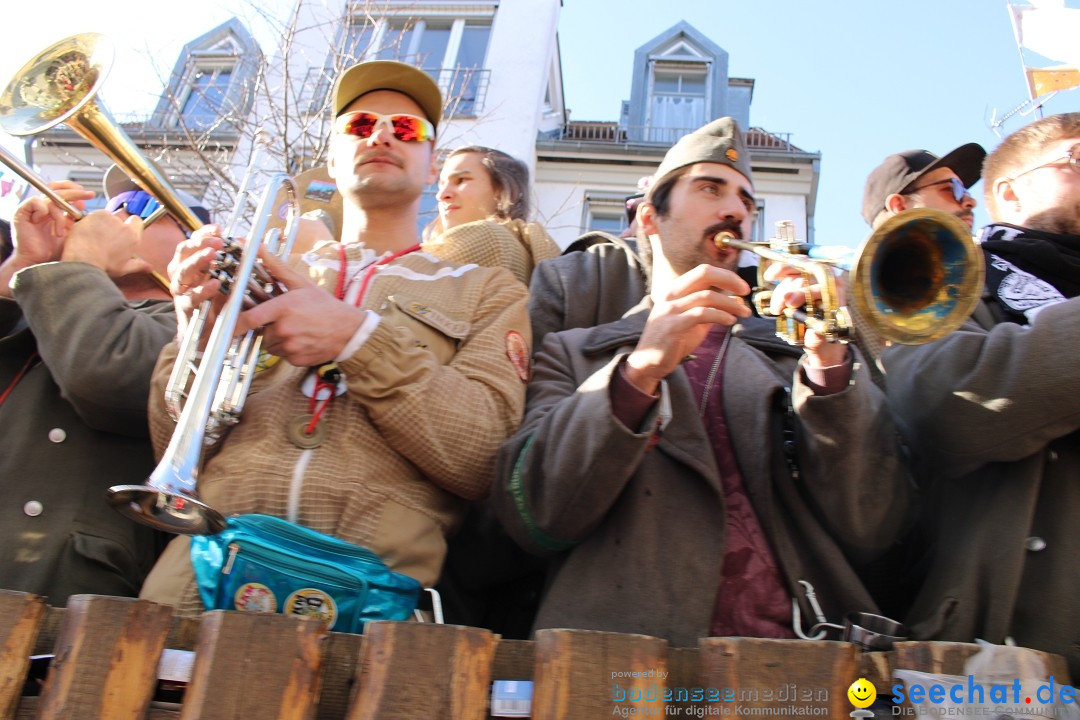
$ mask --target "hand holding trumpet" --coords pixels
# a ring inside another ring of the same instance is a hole
[[[751,312],[740,296],[747,295],[751,289],[735,272],[704,263],[676,278],[666,293],[653,298],[654,304],[637,345],[626,361],[626,377],[636,387],[646,393],[655,394],[660,382],[678,367],[680,363],[702,343],[713,324],[733,325],[740,318],[749,316]]]
[[[811,282],[806,273],[798,268],[777,261],[769,262],[762,274],[762,280],[775,285],[769,297],[769,315],[782,316],[786,308],[799,310],[820,303],[822,296],[822,289],[819,284]],[[845,344],[827,341],[824,337],[815,331],[812,326],[807,326],[802,343],[809,367],[828,367],[841,364],[847,358],[848,350]],[[844,302],[842,283],[836,283],[837,303],[843,306]]]
[[[65,240],[74,223],[73,219],[54,203],[42,196],[34,196],[20,204],[13,217],[12,224],[14,251],[0,269],[0,297],[11,297],[10,282],[12,276],[20,270],[36,265],[60,260]],[[85,209],[85,201],[93,197],[94,193],[71,181],[58,181],[49,184],[60,196],[80,209]]]

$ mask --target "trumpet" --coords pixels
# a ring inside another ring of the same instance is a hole
[[[103,35],[86,33],[61,40],[42,51],[22,67],[0,95],[0,129],[16,137],[38,135],[60,123],[65,123],[121,167],[132,178],[161,202],[162,207],[142,222],[145,228],[166,214],[171,214],[189,230],[196,230],[202,223],[181,199],[160,170],[142,156],[139,150],[98,101],[97,94],[112,64],[113,48]],[[50,188],[43,179],[6,149],[0,148],[0,160],[78,222],[84,214]],[[151,272],[154,279],[168,292],[170,283],[159,272]]]
[[[778,221],[776,237],[767,242],[749,242],[736,239],[732,233],[722,230],[714,239],[715,244],[750,251],[763,258],[797,267],[820,287],[821,299],[799,308],[786,308],[777,319],[777,335],[792,344],[800,345],[807,326],[830,342],[848,342],[852,336],[853,323],[848,307],[840,304],[835,268],[848,271],[854,311],[884,340],[911,345],[927,343],[954,331],[967,320],[979,301],[985,273],[983,255],[971,238],[967,227],[954,216],[939,210],[924,208],[905,211],[893,216],[873,232],[854,253],[807,245],[796,240],[791,221]],[[759,269],[759,286],[753,297],[759,315],[770,316],[768,309],[771,290],[765,289]]]
[[[23,66],[0,95],[0,129],[18,137],[38,135],[63,122],[118,165],[145,190],[159,200],[171,215],[190,232],[202,226],[201,221],[181,199],[162,172],[142,156],[141,151],[113,119],[97,97],[112,64],[114,52],[110,42],[99,33],[85,33],[63,39],[43,50]]]
[[[197,479],[203,448],[216,442],[227,427],[237,424],[261,355],[262,330],[251,330],[241,337],[233,338],[240,312],[286,291],[256,260],[261,246],[286,258],[294,242],[299,218],[299,192],[293,179],[283,173],[273,176],[265,188],[255,214],[256,221],[244,246],[230,240],[249,198],[252,175],[258,164],[259,148],[266,146],[269,137],[260,132],[255,139],[259,144],[250,161],[226,232],[226,247],[219,252],[212,271],[228,297],[209,332],[206,327],[211,303],[206,301],[195,311],[185,330],[165,392],[166,406],[177,425],[160,462],[144,484],[112,486],[106,498],[113,508],[134,520],[168,532],[183,534],[216,534],[226,527],[222,514],[198,498]],[[275,199],[283,189],[288,197],[289,213],[285,230],[268,229],[274,217]],[[198,350],[205,338],[205,349]]]

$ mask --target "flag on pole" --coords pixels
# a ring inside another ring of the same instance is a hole
[[[1030,98],[1033,101],[1046,94],[1069,89],[1080,85],[1080,44],[1076,41],[1080,28],[1080,9],[1064,8],[1064,0],[1032,0],[1030,5],[1009,5],[1017,46],[1020,51]],[[1038,62],[1025,55],[1025,49],[1059,65],[1044,67],[1046,61]]]

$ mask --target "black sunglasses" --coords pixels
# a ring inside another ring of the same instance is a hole
[[[967,189],[961,180],[955,177],[937,181],[914,187],[902,194],[910,194],[920,190],[938,185],[949,184],[954,199],[958,204],[962,203],[964,197],[969,194]]]

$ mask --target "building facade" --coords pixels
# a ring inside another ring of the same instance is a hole
[[[800,237],[813,241],[813,216],[819,176],[820,154],[799,149],[788,136],[751,125],[754,80],[729,76],[728,52],[684,21],[655,36],[632,54],[633,78],[628,97],[607,121],[570,119],[564,105],[563,68],[557,33],[562,0],[520,0],[319,2],[300,0],[280,47],[263,55],[247,30],[234,19],[187,44],[151,117],[121,121],[122,128],[164,169],[176,186],[204,199],[219,222],[227,212],[250,156],[256,130],[273,133],[275,151],[261,161],[260,170],[295,174],[324,164],[329,125],[329,92],[340,69],[363,59],[394,59],[418,65],[436,79],[447,98],[447,121],[440,130],[439,151],[467,145],[491,145],[525,161],[534,173],[533,214],[564,248],[585,230],[598,229],[618,233],[625,225],[624,197],[635,192],[639,179],[652,173],[669,146],[682,135],[716,117],[732,115],[746,131],[759,201],[758,238],[769,236],[776,221],[792,220]],[[82,138],[61,126],[39,138],[34,159],[47,177],[74,179],[94,187],[110,163]],[[422,211],[425,221],[435,215],[434,187],[425,194]]]

